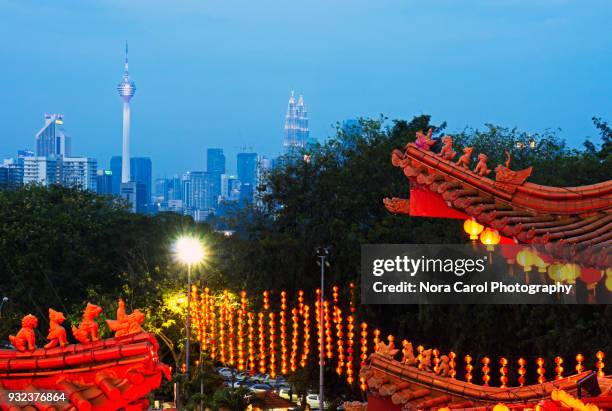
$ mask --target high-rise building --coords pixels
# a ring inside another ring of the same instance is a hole
[[[243,183],[249,183],[254,186],[256,182],[257,168],[257,153],[237,153],[237,171],[238,179]]]
[[[207,151],[207,172],[211,180],[212,186],[209,196],[208,202],[214,208],[217,204],[222,191],[221,184],[221,176],[226,172],[226,161],[223,149],[217,148],[209,148]]]
[[[30,150],[18,150],[18,154],[16,158],[12,158],[4,159],[2,164],[0,167],[0,171],[2,174],[2,181],[0,184],[0,188],[16,188],[23,184],[24,165],[25,157],[34,157],[34,152]]]
[[[169,196],[170,180],[166,178],[156,178],[154,185],[153,201],[158,203],[165,202],[169,201]]]
[[[35,156],[24,158],[23,184],[39,184],[45,186],[49,186],[55,184],[61,184],[62,180],[62,174],[63,170],[61,157],[55,156]]]
[[[145,197],[141,200],[146,204],[150,203],[151,199],[152,189],[152,160],[148,157],[134,157],[130,159],[131,171],[131,179],[136,182],[141,183],[145,186]]]
[[[97,194],[102,195],[113,195],[113,174],[112,170],[101,169],[97,171]]]
[[[284,150],[286,154],[294,150],[303,148],[308,140],[309,134],[308,117],[302,94],[301,94],[296,102],[293,90],[292,91],[289,99],[284,126]]]
[[[112,190],[113,188],[112,195],[120,195],[121,180],[122,172],[122,156],[113,156],[110,161],[110,169],[112,173]]]
[[[209,175],[207,172],[199,171],[189,171],[183,175],[183,206],[192,210],[209,210],[211,206],[208,201],[210,197],[209,193],[212,188],[212,183]]]
[[[92,158],[84,157],[63,157],[62,162],[62,184],[69,187],[72,187],[97,192],[97,160]]]
[[[176,174],[169,182],[168,195],[168,201],[179,201],[183,200],[183,195],[182,178]]]
[[[65,134],[63,126],[64,118],[62,114],[45,114],[44,119],[44,125],[38,132],[35,137],[36,143],[36,157],[57,156],[64,156],[69,157],[71,154],[71,138]]]

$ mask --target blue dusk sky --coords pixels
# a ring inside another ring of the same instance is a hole
[[[0,46],[2,90],[0,109],[3,127],[0,156],[13,156],[17,149],[34,147],[34,135],[42,125],[44,112],[65,114],[65,129],[73,137],[73,153],[97,158],[101,167],[108,167],[109,158],[121,151],[121,102],[115,89],[122,76],[124,41],[129,40],[131,73],[138,90],[132,102],[132,154],[152,157],[155,177],[204,168],[206,147],[224,147],[230,171],[234,169],[235,155],[243,145],[270,156],[278,154],[282,146],[284,117],[290,89],[303,94],[309,112],[311,136],[322,140],[333,133],[332,124],[348,118],[380,115],[408,119],[417,114],[431,114],[434,122],[447,121],[450,132],[469,126],[480,128],[487,122],[538,132],[548,128],[560,128],[562,137],[576,147],[589,135],[598,142],[590,117],[599,116],[612,122],[612,2],[608,0],[399,0],[217,1],[195,0],[0,0],[2,42]]]

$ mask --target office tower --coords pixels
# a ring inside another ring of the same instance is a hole
[[[207,210],[212,207],[209,202],[210,194],[209,194],[212,187],[212,183],[209,175],[207,172],[197,171],[189,171],[183,175],[183,203],[184,207],[194,210]]]
[[[297,101],[296,101],[292,90],[289,100],[285,118],[284,131],[284,150],[286,154],[294,150],[303,148],[309,136],[308,120],[307,111],[304,102],[303,96],[300,95]]]
[[[113,156],[110,161],[110,169],[112,173],[112,190],[113,188],[112,195],[120,195],[121,180],[122,172],[122,156]]]
[[[207,149],[207,172],[211,180],[212,188],[209,194],[208,203],[214,208],[217,204],[222,191],[221,186],[221,177],[226,171],[225,157],[223,153],[223,149],[215,148]]]
[[[172,201],[176,201],[183,200],[183,195],[182,178],[176,174],[169,182],[168,195],[168,200]]]
[[[121,197],[127,201],[131,211],[137,213],[146,213],[148,210],[146,202],[144,201],[146,197],[146,186],[142,183],[134,181],[129,181],[131,182],[121,184]]]
[[[44,119],[44,125],[38,132],[35,137],[36,143],[36,156],[40,157],[51,156],[71,156],[71,138],[65,134],[63,126],[64,118],[62,114],[45,114]]]
[[[144,204],[148,204],[151,200],[152,186],[152,160],[148,157],[134,157],[130,159],[131,175],[131,180],[136,182],[141,183],[145,186],[145,197],[141,200]]]
[[[102,195],[113,195],[113,174],[112,170],[101,169],[97,171],[97,194]]]
[[[128,46],[126,41],[124,71],[123,80],[117,85],[117,90],[123,102],[123,130],[122,153],[122,168],[121,183],[127,183],[131,181],[130,164],[130,102],[136,91],[136,87],[134,82],[130,80],[128,64]]]
[[[39,184],[45,186],[62,183],[62,172],[63,170],[61,157],[53,156],[34,156],[30,157],[25,157],[24,161],[23,184]]]
[[[68,187],[72,187],[97,192],[97,160],[92,158],[84,157],[61,157],[62,165],[62,184]]]
[[[237,171],[238,179],[243,183],[248,183],[254,186],[256,182],[257,168],[257,153],[237,153]]]
[[[158,203],[165,202],[169,201],[169,196],[170,180],[166,178],[159,178],[155,180],[154,187],[153,201]]]

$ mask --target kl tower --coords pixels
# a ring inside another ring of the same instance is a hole
[[[130,164],[130,102],[136,91],[135,83],[130,80],[128,65],[128,45],[126,41],[125,52],[125,58],[124,73],[122,82],[118,84],[117,89],[119,95],[123,101],[123,134],[122,157],[122,170],[121,183],[124,184],[131,181]]]
[[[125,54],[125,60],[123,80],[118,84],[117,89],[119,95],[123,101],[123,129],[122,152],[122,167],[120,195],[130,203],[134,212],[138,211],[138,184],[132,180],[130,166],[130,102],[136,91],[136,87],[134,82],[130,80],[128,64],[128,45],[126,41]]]

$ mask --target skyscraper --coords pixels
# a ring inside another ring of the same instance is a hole
[[[248,199],[249,201],[252,199],[253,191],[256,185],[257,175],[257,168],[258,162],[256,153],[237,153],[237,170],[238,178],[241,183],[241,199]]]
[[[110,169],[112,172],[112,195],[120,195],[122,171],[122,156],[113,156],[110,161]]]
[[[130,102],[136,91],[136,87],[134,82],[130,80],[128,64],[128,46],[126,41],[125,54],[125,59],[123,80],[118,84],[117,89],[118,92],[123,101],[123,131],[122,154],[122,170],[121,183],[127,183],[131,181],[130,166]]]
[[[71,154],[71,138],[65,134],[63,126],[64,118],[62,114],[45,114],[44,119],[44,126],[40,129],[36,135],[36,157],[55,156],[65,156],[69,157]]]
[[[97,171],[97,184],[96,191],[97,189],[97,194],[102,195],[109,195],[113,194],[113,174],[111,170],[101,169]]]
[[[308,119],[307,112],[302,94],[300,95],[296,103],[293,90],[291,92],[285,117],[284,130],[284,149],[285,153],[291,152],[291,150],[303,148],[309,136]]]
[[[221,176],[226,172],[226,162],[225,156],[223,153],[223,149],[217,148],[209,148],[207,151],[207,172],[212,183],[210,192],[208,202],[213,208],[217,205],[218,199],[222,192],[221,185]]]
[[[151,200],[152,186],[152,160],[148,157],[134,157],[130,159],[131,173],[131,180],[144,185],[146,190],[145,197],[141,200],[144,204],[148,204]]]

